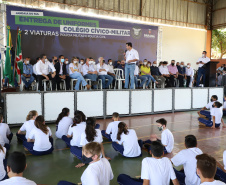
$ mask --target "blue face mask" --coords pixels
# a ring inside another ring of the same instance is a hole
[[[61,59],[62,64],[63,63],[65,59]]]

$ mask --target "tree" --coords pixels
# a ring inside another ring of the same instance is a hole
[[[220,58],[221,60],[222,58],[226,53],[226,31],[218,29],[217,30],[213,30],[212,33],[212,48],[215,49],[219,49],[220,53],[221,53]]]

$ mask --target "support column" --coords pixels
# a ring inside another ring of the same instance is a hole
[[[207,57],[211,58],[211,52],[212,38],[212,30],[207,30],[207,32],[206,45]]]

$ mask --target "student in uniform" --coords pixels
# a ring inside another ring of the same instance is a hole
[[[172,133],[167,127],[166,129],[167,121],[163,118],[160,119],[156,121],[158,124],[158,130],[162,132],[161,135],[161,140],[155,135],[151,135],[150,140],[145,141],[144,143],[145,147],[148,147],[150,151],[150,147],[149,147],[152,141],[158,141],[162,143],[164,147],[164,152],[165,154],[170,153],[172,152],[174,145],[174,138]]]
[[[199,111],[197,112],[200,117],[203,118],[211,120],[211,116],[212,108],[213,108],[212,106],[214,102],[218,100],[218,97],[215,95],[214,94],[211,98],[209,103]],[[208,109],[211,111],[206,111]]]
[[[226,149],[223,153],[223,167],[218,161],[217,164],[217,169],[215,179],[217,179],[225,183],[226,183]]]
[[[109,123],[106,130],[102,130],[101,132],[102,132],[103,137],[107,138],[110,142],[111,141],[115,142],[117,140],[118,126],[119,122],[120,124],[119,118],[119,114],[116,112],[115,111],[112,115],[112,118],[113,122]]]
[[[88,161],[89,161],[89,164],[85,171],[83,173],[81,177],[81,179],[82,185],[110,185],[110,180],[112,180],[114,176],[112,171],[111,166],[107,159],[103,158],[101,158],[102,152],[102,148],[100,144],[96,142],[92,142],[85,145],[82,150],[84,158]],[[76,185],[76,184],[65,181],[61,181],[57,184],[60,185]]]
[[[179,180],[180,184],[193,185],[200,185],[200,179],[197,175],[196,172],[196,168],[197,164],[196,156],[202,154],[203,152],[198,148],[197,147],[197,140],[195,136],[193,135],[187,135],[185,138],[185,145],[186,149],[182,150],[171,159],[172,162],[174,166],[178,166],[183,165],[183,167],[184,171],[178,171],[174,169],[178,180]]]
[[[87,144],[91,142],[96,142],[100,143],[101,147],[102,156],[107,159],[110,160],[110,158],[105,156],[104,148],[102,143],[103,141],[102,135],[100,130],[99,129],[95,129],[96,121],[96,119],[92,117],[89,117],[86,122],[86,124],[85,133],[84,131],[81,135],[81,139],[80,144],[81,146],[85,146]],[[78,151],[75,151],[78,153],[73,153],[76,157],[79,156],[78,158],[83,160],[81,161],[84,163],[79,163],[79,164],[75,166],[78,168],[84,166],[86,164],[87,164],[84,160],[83,156],[82,155],[82,150]],[[73,152],[72,150],[71,152]]]
[[[223,128],[226,128],[225,124],[224,126],[224,121],[222,117],[223,116],[222,105],[220,102],[216,101],[215,101],[212,106],[211,113],[212,120],[211,118],[211,120],[207,120],[203,118],[199,118],[199,120],[198,118],[200,126],[212,127],[211,128],[213,129],[218,128],[220,128],[220,124],[222,123],[223,124]]]
[[[224,185],[226,184],[222,182],[214,179],[216,173],[217,167],[217,163],[215,159],[207,154],[202,154],[197,156],[196,155],[197,163],[197,174],[200,178],[201,180],[201,184],[199,185]]]
[[[23,177],[23,173],[27,166],[26,161],[26,157],[24,153],[19,152],[15,151],[9,155],[9,157],[7,161],[7,171],[9,179],[7,179],[3,181],[0,182],[0,185],[37,185],[36,183]]]
[[[6,148],[1,146],[0,144],[0,181],[2,181],[6,179],[8,179],[8,178],[5,168],[5,164],[4,166],[5,163],[6,158],[5,160],[6,157]]]
[[[163,157],[164,153],[164,147],[160,142],[154,141],[151,144],[151,151],[152,157],[147,157],[142,160],[141,175],[141,179],[134,179],[129,176],[124,174],[120,174],[117,179],[118,183],[121,185],[169,185],[171,179],[174,185],[179,185],[179,183],[177,179],[171,163],[169,159],[167,157]]]
[[[9,127],[8,124],[4,123],[3,122],[3,115],[0,114],[0,121],[1,119],[0,128],[0,137],[1,135],[4,141],[4,145],[7,150],[11,149],[10,148],[10,143],[13,137],[13,133],[11,132]]]
[[[76,114],[74,118],[74,123],[70,126],[68,132],[66,137],[66,135],[62,136],[62,138],[69,147],[70,147],[71,153],[75,155],[78,159],[82,160],[81,153],[82,149],[81,140],[81,135],[84,131],[85,133],[86,125],[87,124],[82,124],[82,119],[80,114]]]
[[[125,157],[130,157],[130,158],[134,157],[138,157],[142,156],[142,151],[141,153],[142,146],[142,142],[140,139],[138,142],[138,138],[134,129],[128,129],[127,125],[123,122],[120,122],[118,125],[118,129],[117,138],[116,142],[112,142],[112,147],[121,154]]]
[[[35,124],[36,128],[32,129],[32,130],[29,135],[27,141],[24,141],[23,144],[24,146],[31,154],[36,155],[44,155],[52,153],[53,149],[53,144],[52,133],[49,127],[45,125],[45,121],[43,116],[38,116],[35,121]]]
[[[33,110],[29,112],[26,118],[26,122],[24,122],[24,123],[16,134],[18,140],[22,141],[23,143],[23,141],[27,141],[29,135],[32,129],[35,128],[35,123],[34,125],[35,120],[38,115],[37,111]],[[26,136],[25,134],[26,131]]]
[[[70,111],[68,108],[63,108],[61,113],[59,114],[57,119],[56,122],[56,137],[61,139],[63,135],[67,135],[69,127],[73,124],[73,120],[69,117]]]

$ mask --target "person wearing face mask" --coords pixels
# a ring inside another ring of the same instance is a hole
[[[121,60],[118,60],[114,66],[114,68],[118,68],[121,64]]]
[[[81,181],[83,185],[89,185],[93,184],[97,185],[110,185],[110,181],[112,180],[114,176],[110,164],[106,158],[101,158],[101,146],[100,144],[96,142],[92,142],[85,145],[82,150],[83,155],[89,165],[88,166],[83,173],[81,177]],[[76,184],[69,182],[65,181],[61,181],[57,184],[60,185],[74,185]]]
[[[70,88],[70,79],[68,75],[67,77],[66,64],[64,63],[65,61],[65,57],[62,55],[60,55],[59,58],[59,62],[56,62],[54,66],[56,70],[56,77],[55,75],[57,85],[57,89],[60,90],[60,83],[63,81],[61,80],[65,80],[66,84],[66,90],[69,90]],[[68,59],[67,60],[68,62]]]
[[[80,83],[82,83],[82,86],[88,87],[86,88],[89,90],[91,86],[87,84],[87,83],[81,73],[79,69],[78,57],[77,59],[77,57],[73,57],[70,64],[69,65],[69,75],[71,79],[77,79],[76,85],[75,85],[74,89],[78,91],[80,86]]]
[[[168,68],[170,75],[170,79],[171,87],[175,87],[174,79],[177,78],[178,78],[178,70],[176,65],[175,67],[175,60],[171,60],[171,63],[168,67]]]
[[[109,84],[110,86],[113,81],[113,77],[107,74],[109,70],[109,67],[102,61],[104,60],[103,57],[99,57],[98,59],[99,63],[97,65],[98,79],[101,79],[102,83],[102,88],[105,89],[109,88]]]
[[[162,75],[166,80],[165,83],[166,81],[166,87],[171,87],[171,83],[172,85],[171,81],[175,80],[172,78],[171,77],[169,71],[167,67],[167,63],[165,60],[160,67],[159,65],[159,70]]]
[[[66,61],[65,59],[64,63],[66,66],[66,77],[67,75],[70,79],[69,74],[69,69],[70,71],[69,67],[70,61],[68,60]]]
[[[194,72],[193,68],[192,68],[190,63],[188,63],[186,68],[185,75],[186,83],[186,87],[192,87],[192,83],[194,74]]]
[[[184,61],[183,63],[182,61],[178,67],[177,65],[178,73],[179,87],[184,87],[184,81],[186,69],[184,65]]]
[[[202,82],[205,87],[205,83],[206,69],[205,64],[209,62],[210,60],[211,59],[206,56],[207,54],[207,52],[205,51],[202,52],[202,57],[197,60],[199,61],[195,64],[197,64],[199,68],[198,69],[197,81],[196,85],[198,88],[200,84],[200,80],[202,76]]]
[[[154,141],[158,141],[161,142],[164,147],[164,152],[165,154],[170,153],[171,153],[174,147],[174,137],[171,131],[167,128],[166,129],[167,121],[163,118],[160,119],[155,122],[158,124],[158,130],[163,133],[161,133],[161,140],[156,136],[158,135],[154,135],[156,134],[150,136],[150,139],[144,142],[144,146],[149,149],[150,152],[151,150],[150,144]]]
[[[44,54],[40,57],[41,59],[37,62],[36,67],[38,83],[38,89],[39,91],[43,91],[42,80],[44,79],[48,80],[52,80],[52,89],[55,90],[56,90],[56,80],[55,76],[56,74],[56,70],[54,66],[49,62],[46,55]],[[52,74],[50,76],[49,71],[48,67],[49,68],[53,69],[52,70]]]
[[[97,81],[98,75],[96,74],[98,74],[96,70],[95,71],[93,64],[92,66],[93,62],[88,58],[86,58],[86,62],[82,67],[83,77],[86,79],[90,79],[93,87],[95,89],[97,89],[98,79]]]
[[[158,62],[154,61],[152,66],[151,67],[151,73],[155,80],[158,82],[157,87],[164,87],[165,83],[166,80],[160,72],[159,68],[157,67],[157,63]]]
[[[25,85],[25,90],[29,90],[29,88],[31,84],[34,80],[34,78],[32,74],[33,74],[33,67],[30,63],[29,58],[27,58],[24,60],[23,67],[23,75],[22,73],[21,78],[23,82]]]
[[[148,65],[148,63],[146,59],[144,59],[144,64],[141,66],[140,71],[141,69],[141,74],[142,76],[147,78],[148,80],[146,83],[146,88],[147,90],[151,81],[152,81],[157,84],[159,83],[153,78],[152,74],[151,76],[151,71],[150,67],[146,66]]]
[[[112,83],[114,86],[115,80],[115,74],[113,64],[111,59],[108,59],[108,70],[107,74],[111,76],[113,79]]]
[[[224,124],[224,122],[223,117],[222,119],[223,113],[222,104],[220,102],[216,101],[215,101],[212,106],[211,117],[211,121],[209,118],[209,120],[202,118],[198,118],[199,122],[199,125],[202,126],[211,127],[212,129],[219,128],[220,128],[220,124],[222,123],[223,124],[223,128],[226,128]]]
[[[218,100],[218,97],[216,95],[212,95],[209,103],[199,111],[197,112],[198,114],[201,118],[206,118],[204,119],[209,118],[207,119],[211,120],[212,111],[213,107],[212,106],[214,102]],[[208,109],[211,111],[206,111]]]

